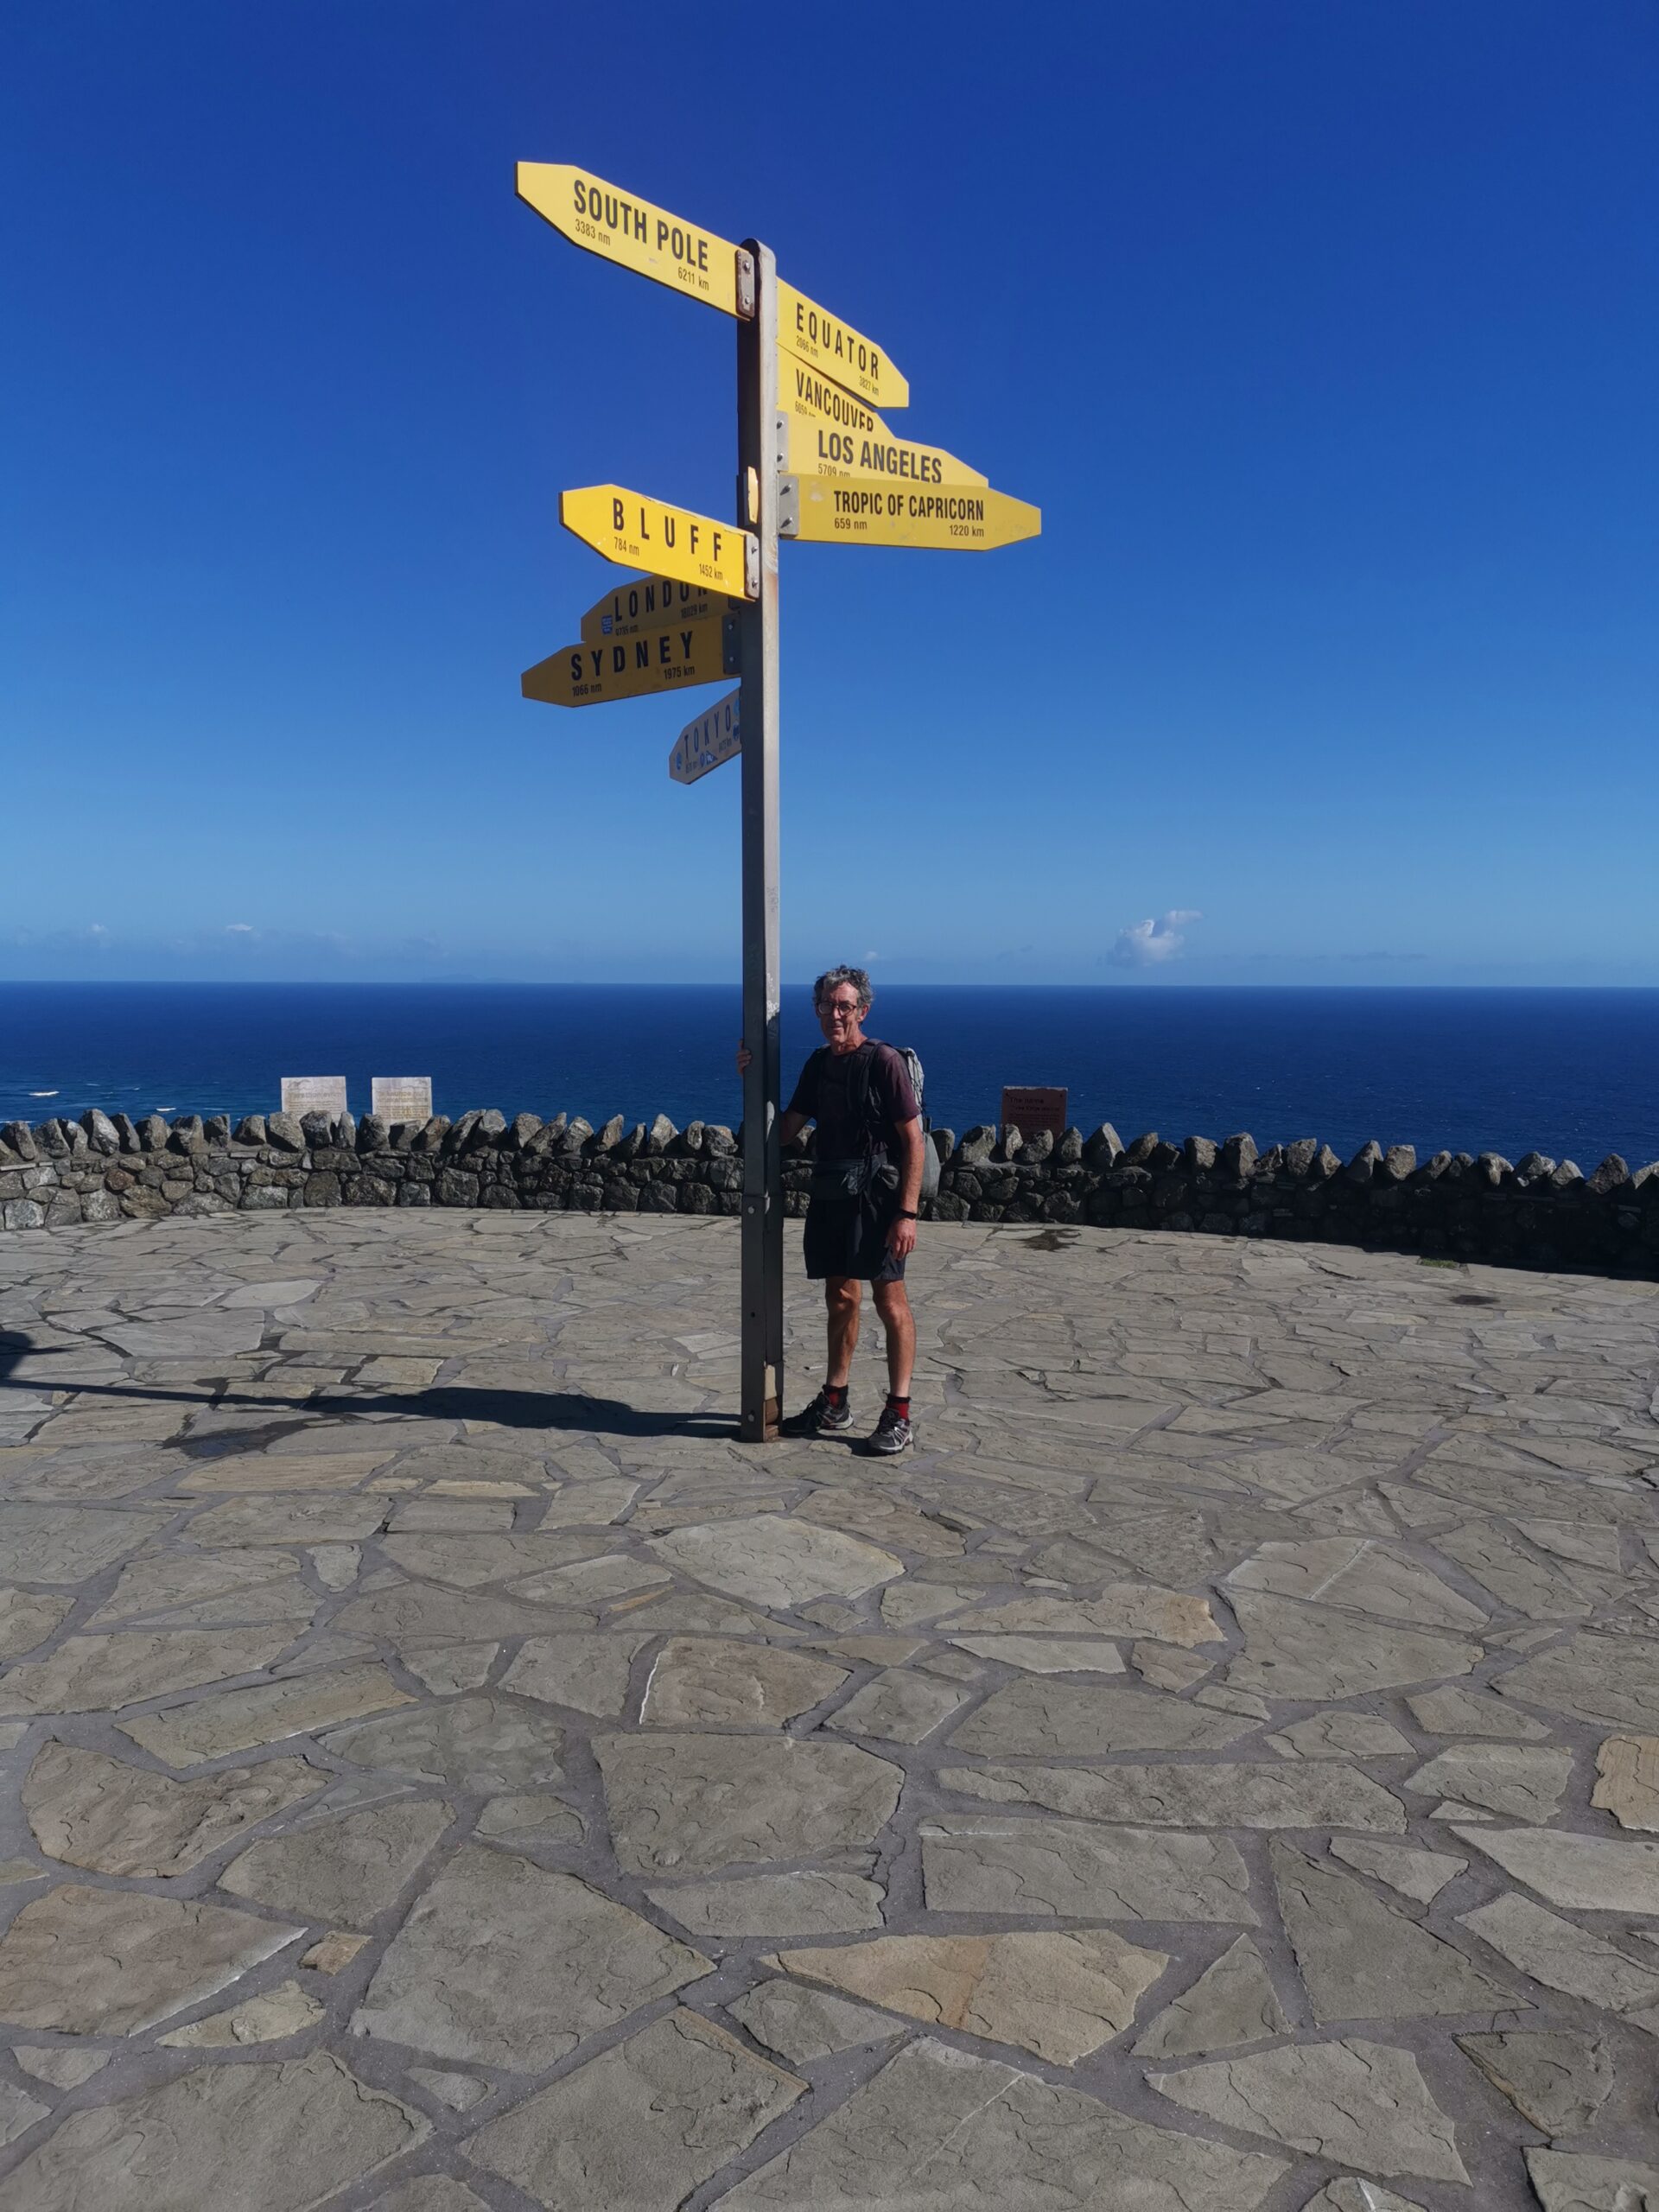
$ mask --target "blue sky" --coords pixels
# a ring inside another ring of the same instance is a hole
[[[0,976],[722,979],[737,963],[737,770],[682,789],[665,772],[673,732],[718,691],[565,713],[518,698],[518,671],[575,636],[579,613],[618,575],[557,526],[559,488],[609,479],[722,514],[733,496],[732,326],[713,313],[573,249],[513,197],[515,160],[575,161],[730,238],[765,237],[789,279],[884,345],[912,390],[895,429],[957,453],[1046,514],[1041,541],[983,556],[786,545],[783,554],[785,972],[862,956],[890,979],[1659,982],[1655,512],[1659,21],[1646,0],[1138,1],[1020,10],[963,0],[860,18],[820,8],[288,0],[280,8],[59,1],[8,11],[0,78],[0,223],[10,307],[0,378],[0,713],[4,801]]]

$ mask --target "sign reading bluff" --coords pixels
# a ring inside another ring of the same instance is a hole
[[[570,165],[520,162],[517,166],[518,195],[574,244],[735,317],[736,314],[736,248],[730,242]]]
[[[753,600],[759,594],[759,546],[752,533],[611,484],[567,490],[560,495],[562,524],[606,558],[622,565],[648,569],[676,581],[711,587],[741,599]]]
[[[1041,518],[1039,508],[986,486],[962,486],[895,487],[883,478],[862,475],[840,478],[790,478],[784,480],[790,509],[779,533],[803,541],[948,550],[989,550],[1040,535]]]
[[[726,664],[723,618],[684,624],[620,640],[582,641],[565,647],[524,672],[520,682],[524,697],[569,708],[605,702],[720,679],[730,672]]]

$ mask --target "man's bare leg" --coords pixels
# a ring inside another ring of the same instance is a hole
[[[859,1279],[829,1277],[825,1284],[828,1330],[828,1370],[826,1380],[830,1387],[843,1389],[849,1384],[851,1364],[859,1338],[861,1285]]]
[[[910,1396],[915,1345],[915,1324],[903,1281],[873,1283],[874,1302],[885,1333],[890,1395],[906,1401]]]

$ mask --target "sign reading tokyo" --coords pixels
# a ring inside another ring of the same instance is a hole
[[[731,524],[659,502],[613,484],[566,490],[560,497],[563,524],[603,556],[621,565],[649,569],[674,581],[709,587],[740,599],[753,600],[759,594],[759,547],[753,535]]]
[[[896,488],[880,477],[856,476],[842,479],[793,477],[794,519],[780,525],[780,532],[804,541],[949,550],[990,550],[1041,534],[1040,510],[988,487]]]
[[[602,702],[719,680],[727,674],[723,618],[687,623],[620,640],[582,641],[564,648],[524,672],[520,681],[523,696],[546,703],[571,707]]]
[[[688,785],[741,753],[740,690],[734,690],[700,717],[685,726],[677,739],[669,760],[671,778]]]
[[[840,385],[798,361],[787,360],[781,365],[779,396],[783,411],[785,474],[816,475],[878,474],[923,483],[986,483],[985,476],[942,449],[894,437],[879,414]]]
[[[876,404],[901,408],[909,403],[908,382],[877,346],[780,279],[778,287],[779,342],[781,349]]]
[[[630,637],[676,622],[698,621],[729,613],[732,605],[727,594],[663,577],[639,577],[620,585],[598,601],[582,617],[581,635],[584,641],[596,642],[601,639]]]
[[[518,195],[574,244],[731,315],[737,315],[736,246],[714,234],[569,164],[521,162],[517,165]]]

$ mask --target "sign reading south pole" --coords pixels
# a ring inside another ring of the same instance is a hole
[[[735,317],[736,314],[736,246],[709,232],[571,165],[520,162],[517,166],[518,195],[575,245]]]
[[[719,680],[730,672],[725,660],[723,617],[680,624],[621,639],[585,640],[565,647],[524,672],[520,682],[524,697],[569,708],[603,702]]]
[[[753,535],[734,525],[658,501],[613,483],[564,491],[560,496],[562,524],[605,557],[621,565],[650,569],[676,581],[711,587],[733,596],[751,601],[759,595],[759,547]]]
[[[894,486],[882,476],[785,479],[789,505],[779,533],[802,541],[944,550],[989,550],[1040,535],[1041,518],[1039,508],[984,486]]]
[[[669,764],[671,779],[688,785],[741,753],[740,690],[734,690],[680,732],[671,752]]]

